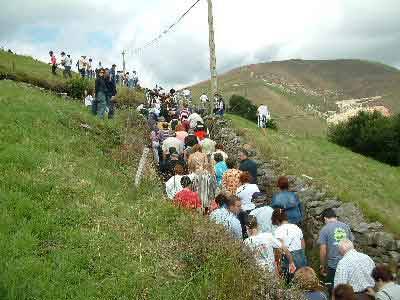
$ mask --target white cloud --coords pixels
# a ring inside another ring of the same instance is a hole
[[[259,0],[214,0],[214,6],[218,67],[220,72],[243,64],[254,63],[264,60],[273,60],[294,58],[317,59],[342,58],[359,58],[377,60],[393,65],[400,66],[400,58],[397,50],[400,45],[400,6],[397,0],[334,0],[330,1],[310,0],[306,1],[288,0],[273,1]],[[47,52],[50,48],[58,51],[67,49],[75,58],[83,53],[92,56],[104,64],[121,63],[120,52],[124,49],[131,50],[146,43],[170,25],[176,17],[192,4],[195,0],[144,1],[114,0],[72,0],[68,1],[54,0],[15,0],[11,2],[0,0],[0,4],[3,9],[0,19],[0,44],[5,44],[18,52],[28,53],[47,60]],[[147,49],[139,56],[131,55],[127,56],[129,70],[136,69],[146,85],[157,83],[181,86],[208,77],[208,47],[207,0],[202,0],[176,28],[153,47]],[[30,39],[26,32],[37,26],[52,29],[56,33],[54,37],[35,40]],[[89,33],[100,32],[110,37],[112,44],[111,50],[102,49]]]

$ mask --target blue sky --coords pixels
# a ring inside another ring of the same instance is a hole
[[[209,76],[208,58],[207,1],[203,0],[177,28],[154,46],[137,55],[133,51],[160,33],[195,1],[193,0],[153,0],[147,1],[131,0],[34,0],[0,0],[2,11],[0,18],[0,45],[23,54],[28,54],[44,60],[48,59],[47,53],[51,49],[58,53],[62,51],[69,53],[76,59],[83,54],[91,56],[95,62],[102,61],[104,66],[114,63],[121,67],[121,50],[128,50],[127,65],[129,70],[136,69],[145,85],[159,83],[172,87],[181,86],[205,79]],[[333,0],[329,1],[311,0],[304,1],[290,0],[271,1],[263,0],[214,0],[214,6],[218,67],[219,73],[244,64],[293,58],[314,59],[357,58],[379,61],[396,67],[400,66],[400,19],[400,5],[398,0]]]

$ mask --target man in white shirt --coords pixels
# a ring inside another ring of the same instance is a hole
[[[258,121],[258,127],[261,128],[265,128],[266,124],[271,117],[270,118],[270,113],[267,106],[266,105],[262,105],[257,109]]]
[[[351,285],[355,293],[362,293],[366,292],[368,288],[372,288],[375,286],[375,282],[371,275],[375,265],[374,261],[367,255],[362,253],[355,250],[353,244],[350,240],[346,239],[339,242],[339,251],[343,257],[339,262],[337,266],[335,275],[334,280],[334,288],[340,284],[346,284]]]
[[[200,96],[200,100],[203,105],[207,105],[206,104],[209,100],[208,96],[204,93]]]
[[[69,54],[68,54],[65,60],[64,69],[64,76],[67,77],[72,78],[71,67],[72,69],[72,60]]]

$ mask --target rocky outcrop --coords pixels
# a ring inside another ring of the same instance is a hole
[[[323,224],[321,217],[323,210],[327,208],[334,208],[340,220],[349,224],[354,234],[356,247],[373,258],[376,263],[386,263],[398,265],[400,262],[400,240],[396,240],[392,234],[383,231],[383,225],[377,222],[369,223],[358,206],[353,203],[345,202],[333,197],[313,186],[311,177],[304,175],[299,176],[298,175],[289,176],[290,185],[290,189],[298,194],[305,208],[305,214],[306,216],[303,229],[306,236],[308,247],[317,247],[318,234]],[[276,184],[279,173],[279,162],[274,160],[266,160],[260,157],[255,148],[247,143],[244,139],[236,134],[230,122],[221,118],[209,120],[210,132],[214,140],[225,145],[225,151],[232,157],[236,157],[240,149],[244,148],[248,150],[253,160],[255,160],[258,166],[258,182],[261,190],[267,194],[267,197],[272,197],[273,193],[277,191]]]

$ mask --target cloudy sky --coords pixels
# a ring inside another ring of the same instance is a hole
[[[95,63],[102,61],[104,66],[115,62],[121,68],[121,51],[127,50],[127,70],[137,70],[144,85],[159,83],[169,86],[181,86],[206,79],[209,75],[208,44],[207,1],[202,0],[178,26],[153,46],[137,54],[133,51],[142,46],[165,30],[182,13],[196,1],[194,0],[18,0],[0,0],[0,46],[13,49],[18,53],[31,55],[44,60],[48,59],[47,53],[51,49],[58,53],[63,50],[76,58],[83,54],[93,57]],[[358,58],[378,61],[400,68],[400,0],[306,0],[302,1],[294,0],[213,0],[214,6],[218,69],[220,73],[245,64],[294,58],[313,59]]]

